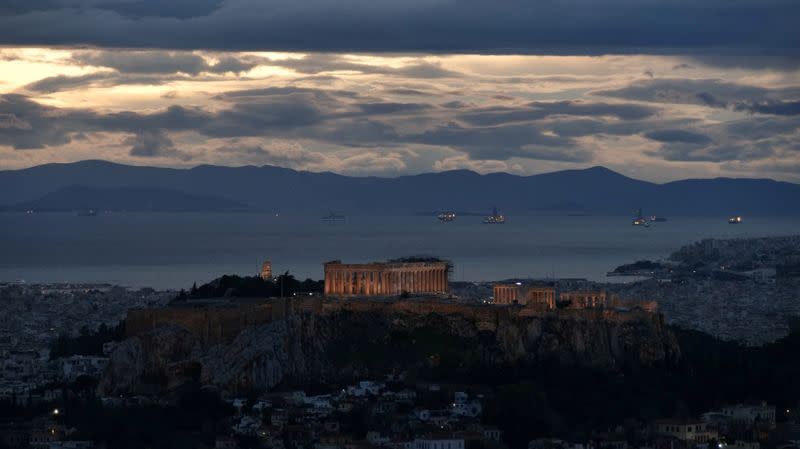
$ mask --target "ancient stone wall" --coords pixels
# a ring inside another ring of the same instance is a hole
[[[655,302],[644,302],[614,298],[613,305],[618,308],[575,308],[555,310],[545,303],[525,305],[478,305],[460,304],[433,299],[429,300],[342,300],[334,301],[317,298],[275,298],[259,304],[221,307],[180,307],[156,309],[133,309],[129,311],[126,323],[127,336],[136,336],[164,325],[177,325],[184,328],[207,344],[229,343],[245,328],[283,319],[292,314],[328,315],[340,312],[424,315],[432,314],[457,316],[473,321],[480,330],[496,331],[500,322],[533,317],[548,317],[567,320],[602,321],[620,323],[641,320],[660,319],[660,315],[655,314],[656,308]]]
[[[205,343],[212,344],[222,343],[230,341],[246,327],[266,323],[280,317],[273,316],[273,304],[260,304],[254,305],[231,307],[136,309],[128,310],[126,325],[126,333],[128,337],[139,335],[165,325],[177,325],[185,328],[198,337]]]

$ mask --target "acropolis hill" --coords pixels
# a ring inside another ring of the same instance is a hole
[[[400,312],[419,315],[433,314],[462,316],[474,321],[478,329],[495,331],[501,316],[516,317],[541,317],[550,316],[565,319],[571,318],[628,320],[660,318],[655,301],[626,300],[602,291],[562,291],[556,302],[556,288],[551,286],[538,287],[515,284],[494,284],[494,303],[489,305],[474,305],[458,303],[448,297],[448,262],[437,260],[408,259],[391,261],[387,263],[347,264],[335,261],[325,263],[324,300],[318,297],[302,298],[222,298],[205,300],[187,301],[178,306],[161,309],[133,310],[129,312],[126,327],[129,336],[136,336],[164,325],[180,325],[207,343],[227,343],[246,328],[284,319],[293,313],[308,313],[316,315],[327,315],[343,311],[354,312]]]
[[[314,298],[266,299],[256,303],[223,301],[212,306],[138,310],[129,311],[127,329],[129,337],[115,352],[100,388],[107,393],[128,393],[155,388],[144,384],[157,380],[156,389],[170,389],[192,379],[230,391],[271,389],[280,384],[284,386],[323,382],[341,382],[400,371],[435,376],[468,376],[472,373],[506,367],[518,367],[556,360],[566,365],[587,366],[611,371],[628,366],[670,366],[677,362],[681,354],[675,338],[659,314],[637,309],[623,310],[597,308],[545,310],[517,305],[466,305],[438,299],[394,299],[325,300]]]

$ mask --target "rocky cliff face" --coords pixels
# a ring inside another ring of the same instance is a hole
[[[422,377],[469,377],[477,370],[497,370],[506,367],[522,367],[555,361],[568,366],[584,366],[612,370],[627,366],[667,366],[676,362],[681,356],[676,339],[657,314],[626,315],[605,311],[563,311],[527,316],[516,313],[467,314],[442,312],[424,313],[385,308],[374,310],[338,310],[325,313],[297,313],[270,323],[246,328],[229,344],[207,345],[180,326],[166,326],[126,340],[114,354],[99,388],[105,394],[137,391],[147,386],[167,390],[188,380],[194,380],[228,390],[254,389],[269,390],[278,385],[301,385],[307,383],[340,382],[369,377],[380,377],[389,372],[407,371]]]

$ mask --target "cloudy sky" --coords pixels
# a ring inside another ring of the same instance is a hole
[[[14,169],[52,162],[102,159],[141,165],[173,166],[269,164],[305,170],[384,176],[466,168],[482,172],[504,171],[525,174],[602,165],[637,178],[662,181],[691,177],[767,177],[800,183],[800,1],[778,0],[335,0],[3,0],[0,4],[0,169]]]

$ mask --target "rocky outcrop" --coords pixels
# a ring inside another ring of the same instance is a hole
[[[180,383],[182,374],[202,350],[198,339],[184,328],[174,325],[165,325],[143,335],[127,339],[120,344],[111,355],[109,364],[98,387],[105,394],[113,394],[137,391],[137,387],[147,384],[162,389],[168,389],[175,383]]]
[[[466,374],[477,368],[534,366],[544,361],[613,370],[626,366],[653,366],[674,364],[681,355],[676,340],[659,315],[643,313],[628,314],[598,310],[566,310],[526,315],[515,309],[460,306],[456,308],[436,307],[426,310],[415,304],[331,309],[323,313],[292,313],[282,319],[244,329],[230,343],[209,344],[179,326],[162,327],[126,340],[113,355],[100,387],[104,393],[134,391],[146,384],[167,390],[190,379],[229,390],[269,390],[280,384],[291,385],[326,382],[340,382],[367,377],[378,377],[392,371],[411,371],[424,377]]]

